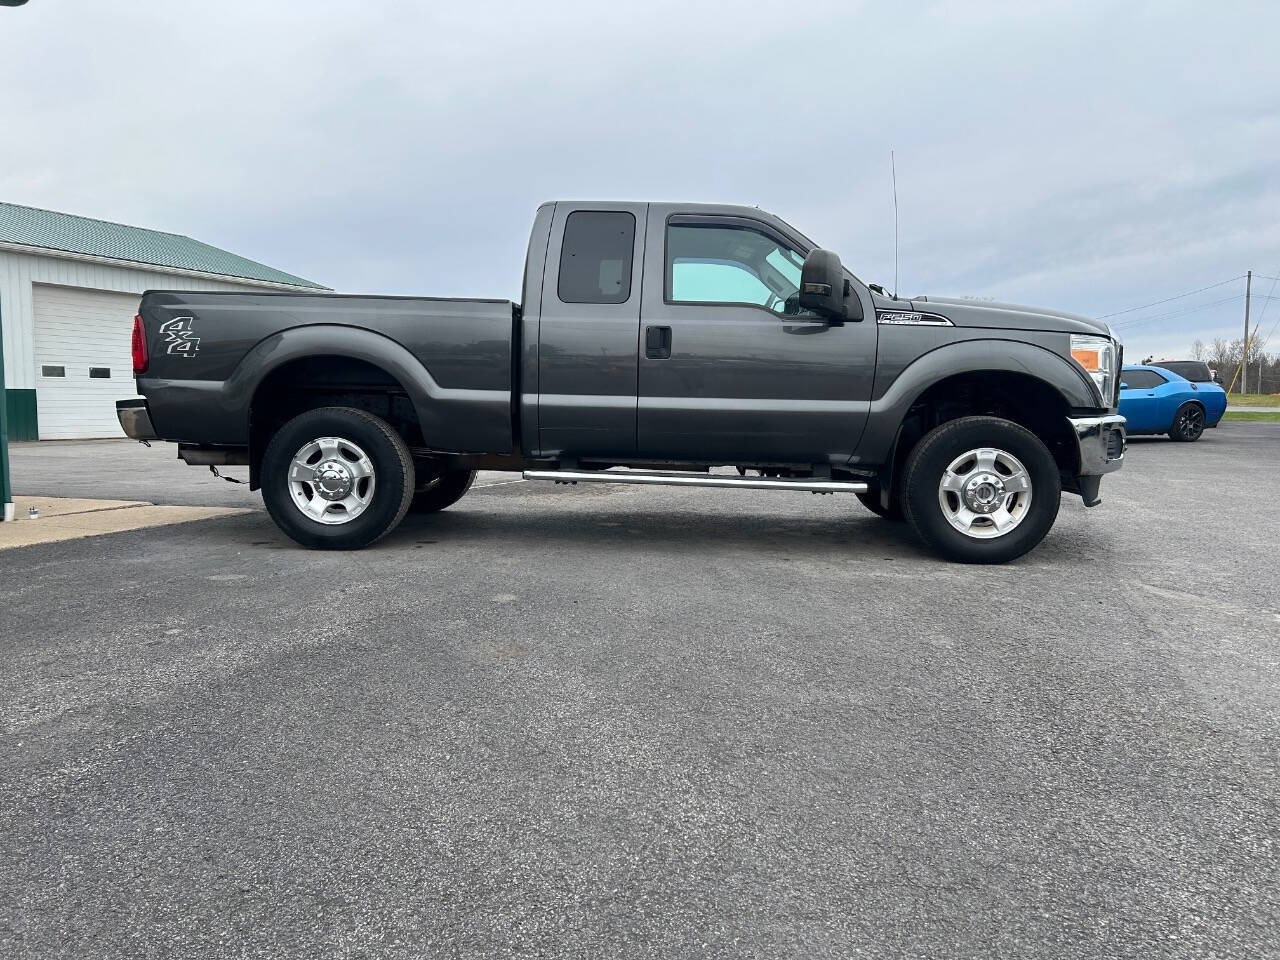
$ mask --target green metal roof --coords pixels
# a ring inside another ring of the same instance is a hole
[[[220,275],[230,278],[245,278],[323,290],[329,288],[184,236],[19,205],[0,202],[0,242],[24,245]]]

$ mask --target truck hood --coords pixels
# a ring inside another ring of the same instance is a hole
[[[876,297],[876,309],[889,311],[909,309],[914,312],[940,314],[957,326],[1093,334],[1115,337],[1107,323],[1080,315],[1045,308],[998,302],[927,296],[919,296],[906,300],[883,297]]]

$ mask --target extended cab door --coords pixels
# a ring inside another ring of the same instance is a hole
[[[636,452],[637,345],[647,204],[639,203],[557,204],[553,214],[542,283],[537,355],[537,395],[538,449],[543,456],[586,457],[631,457]]]
[[[868,293],[855,281],[855,295],[863,300],[863,321],[833,325],[811,314],[793,315],[802,262],[811,247],[774,218],[728,215],[672,205],[650,204],[640,336],[637,446],[640,457],[728,462],[845,463],[855,450],[868,416],[876,357],[876,314]]]

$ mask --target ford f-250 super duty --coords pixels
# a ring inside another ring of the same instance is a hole
[[[132,338],[139,398],[118,403],[119,420],[131,438],[176,440],[180,458],[194,465],[245,464],[273,519],[294,540],[309,547],[362,548],[394,528],[409,510],[438,511],[464,496],[477,469],[522,470],[527,479],[854,493],[876,515],[907,520],[926,544],[947,557],[970,562],[1005,562],[1033,548],[1051,528],[1064,490],[1097,504],[1101,475],[1120,467],[1126,443],[1124,420],[1116,411],[1121,348],[1105,324],[1078,316],[1005,304],[929,298],[900,299],[863,282],[785,221],[753,207],[670,203],[556,202],[538,208],[528,248],[521,302],[312,294],[150,291],[143,295]]]

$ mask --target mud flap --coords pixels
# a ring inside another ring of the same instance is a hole
[[[1088,475],[1075,478],[1078,486],[1078,490],[1086,507],[1094,507],[1102,502],[1099,496],[1100,484],[1102,477],[1098,475]]]

